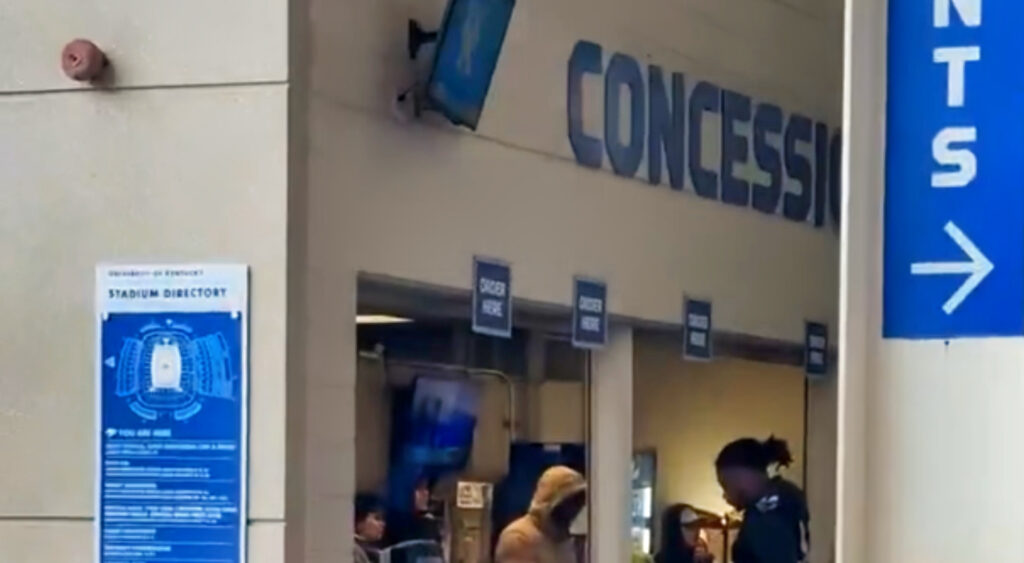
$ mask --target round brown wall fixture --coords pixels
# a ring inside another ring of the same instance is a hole
[[[73,80],[81,82],[93,82],[99,79],[108,64],[107,56],[91,41],[84,39],[75,39],[67,44],[62,51],[61,60],[62,69],[67,76]]]

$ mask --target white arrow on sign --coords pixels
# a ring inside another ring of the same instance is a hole
[[[968,274],[968,277],[954,294],[943,304],[943,309],[947,315],[952,314],[981,282],[993,271],[994,265],[960,229],[951,220],[945,224],[944,230],[965,253],[971,261],[963,262],[924,262],[912,264],[910,272],[914,275],[933,275]]]

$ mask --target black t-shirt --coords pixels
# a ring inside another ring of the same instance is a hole
[[[802,563],[806,561],[809,544],[809,514],[803,492],[790,482],[780,479],[775,479],[770,484],[769,491],[756,502],[745,510],[743,523],[733,548],[733,563]]]
[[[440,542],[441,538],[440,524],[435,518],[428,514],[390,515],[387,528],[390,545],[413,540],[426,540]]]

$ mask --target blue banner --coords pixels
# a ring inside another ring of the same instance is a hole
[[[1024,3],[1012,1],[986,2],[982,12],[982,0],[889,0],[884,255],[883,337],[888,338],[923,339],[1016,336],[1024,335],[1024,189],[1024,137],[1017,128],[1024,120],[1024,36],[1019,29],[1024,13]]]
[[[812,322],[807,322],[805,326],[805,373],[809,376],[819,377],[827,375],[829,367],[829,356],[828,327],[824,324]]]
[[[248,292],[247,267],[231,265],[188,265],[178,266],[101,267],[97,269],[97,378],[97,443],[98,451],[96,549],[98,563],[175,563],[206,562],[239,563],[245,562],[247,435],[247,340]]]
[[[712,307],[711,302],[685,298],[684,303],[684,359],[700,361],[709,361],[713,358],[712,339]]]
[[[606,283],[596,280],[578,277],[574,281],[573,320],[572,341],[574,346],[581,348],[600,348],[606,345],[608,334],[607,289]]]
[[[508,264],[498,260],[479,258],[474,258],[473,293],[473,305],[472,328],[475,333],[505,338],[511,338],[512,329],[511,272]]]

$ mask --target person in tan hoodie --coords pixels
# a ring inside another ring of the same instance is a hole
[[[496,547],[495,563],[577,563],[570,530],[570,526],[586,505],[586,484],[581,474],[567,467],[555,466],[544,472],[538,482],[528,513],[510,524],[502,531]]]

